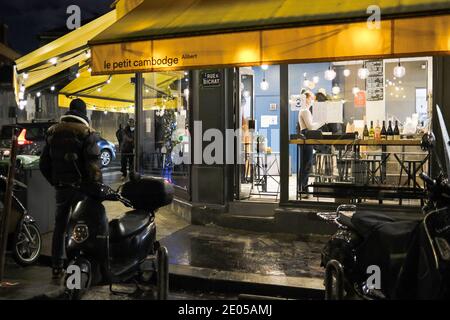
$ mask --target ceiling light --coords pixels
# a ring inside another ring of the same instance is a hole
[[[333,69],[332,70],[330,66],[329,69],[325,71],[324,76],[325,79],[329,81],[331,81],[335,79],[336,77],[336,73]]]
[[[336,85],[332,88],[332,92],[334,95],[338,95],[341,91],[340,87]]]
[[[269,84],[266,79],[262,79],[264,80],[260,83],[260,86],[261,90],[266,91],[269,89]]]
[[[261,69],[265,71],[267,71],[269,68],[269,66],[265,64],[263,64],[262,66],[261,64]]]
[[[370,72],[367,68],[363,67],[358,70],[358,77],[363,80],[367,79],[370,73]]]
[[[393,72],[396,77],[401,78],[405,76],[406,72],[406,70],[404,66],[402,66],[400,62],[399,62],[397,66],[394,68],[394,72]]]

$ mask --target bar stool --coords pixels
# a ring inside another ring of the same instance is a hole
[[[415,189],[421,188],[417,181],[417,175],[419,171],[423,172],[424,160],[402,160],[403,164],[401,167],[399,181],[399,185],[401,185],[402,181],[403,174],[404,170],[407,175],[407,181],[402,185],[405,186],[412,187]]]
[[[329,154],[317,153],[315,156],[315,166],[314,175],[317,183],[318,182],[327,182],[325,181],[331,182],[335,178],[334,173],[334,158],[336,158],[336,154]]]
[[[368,155],[368,159],[362,159],[361,161],[365,164],[367,177],[366,183],[378,184],[382,184],[383,183],[383,179],[381,167],[382,161],[382,156],[377,154],[378,155]]]

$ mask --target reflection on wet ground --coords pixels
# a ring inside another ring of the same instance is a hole
[[[323,277],[323,271],[320,265],[320,254],[323,243],[298,241],[295,236],[270,234],[226,229],[213,226],[195,226],[191,225],[163,239],[162,243],[169,248],[170,264],[183,265],[220,270],[253,273],[262,275],[304,277]]]

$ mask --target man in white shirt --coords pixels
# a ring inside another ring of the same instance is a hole
[[[308,184],[309,176],[312,170],[313,162],[313,145],[305,145],[301,148],[300,157],[300,175],[298,183],[299,183],[299,189],[302,193],[302,198],[309,198],[312,196],[308,192]],[[313,121],[313,116],[310,110],[315,99],[314,95],[310,92],[305,92],[304,94],[305,98],[298,115],[298,121],[302,134],[306,136],[306,132],[309,130],[317,130],[325,124]]]

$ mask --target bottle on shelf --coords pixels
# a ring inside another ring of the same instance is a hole
[[[394,136],[394,140],[399,140],[401,139],[400,132],[398,124],[398,121],[395,121]]]
[[[375,128],[375,140],[380,140],[381,138],[381,129],[380,125],[379,120],[377,120],[377,124]]]
[[[373,121],[371,121],[371,126],[369,132],[369,139],[372,140],[375,138],[375,130],[373,125]]]
[[[389,124],[387,132],[387,140],[394,140],[394,132],[392,126],[392,121],[389,121]]]
[[[380,135],[381,140],[386,140],[387,138],[386,122],[384,120],[383,123],[381,130]]]
[[[363,140],[369,140],[369,130],[366,122],[365,124],[363,134]]]

